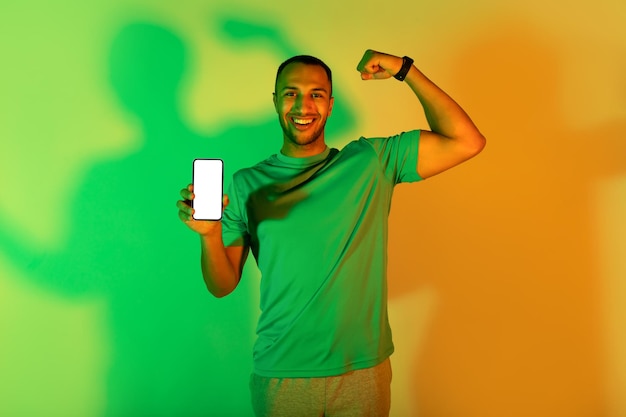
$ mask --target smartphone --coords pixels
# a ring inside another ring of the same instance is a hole
[[[193,192],[195,196],[192,202],[192,206],[195,210],[193,216],[194,220],[221,220],[223,209],[223,161],[219,159],[195,159],[193,162]]]

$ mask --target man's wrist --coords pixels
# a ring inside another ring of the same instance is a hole
[[[222,243],[222,228],[221,221],[211,221],[209,222],[216,223],[202,230],[197,231],[200,238],[203,242],[207,244]]]
[[[404,81],[413,64],[414,60],[407,56],[404,56],[402,59],[403,62],[401,67],[399,71],[393,77],[400,81]]]

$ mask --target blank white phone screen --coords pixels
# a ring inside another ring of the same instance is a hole
[[[223,176],[223,161],[218,159],[195,159],[193,162],[193,175],[194,197],[192,205],[195,211],[192,217],[196,220],[220,220],[222,216]]]

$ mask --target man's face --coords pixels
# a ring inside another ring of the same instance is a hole
[[[332,110],[333,100],[331,96],[331,86],[325,71],[321,66],[298,63],[291,63],[284,68],[276,82],[276,91],[274,95],[274,104],[283,132],[284,140],[286,145],[304,146],[320,142],[324,143],[324,129],[326,121]]]

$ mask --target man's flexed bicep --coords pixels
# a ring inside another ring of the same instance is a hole
[[[416,168],[418,174],[423,178],[431,177],[466,161],[479,153],[482,149],[484,145],[484,138],[478,137],[474,140],[454,140],[431,131],[425,130],[421,130],[418,156],[418,160]]]

